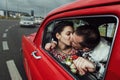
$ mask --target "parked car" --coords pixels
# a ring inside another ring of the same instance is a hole
[[[81,76],[77,74],[72,73],[67,66],[61,63],[54,57],[50,53],[50,52],[45,50],[45,44],[51,41],[52,39],[51,35],[53,30],[54,24],[60,21],[66,20],[69,21],[73,21],[75,29],[78,26],[89,24],[98,26],[99,27],[94,27],[99,29],[101,37],[107,40],[110,47],[109,56],[108,54],[107,62],[105,62],[105,69],[103,77],[104,80],[120,80],[120,70],[119,72],[120,64],[120,51],[119,47],[120,43],[120,20],[120,0],[76,0],[76,1],[58,8],[49,13],[40,26],[40,27],[37,32],[30,35],[23,36],[22,39],[22,49],[24,66],[26,74],[27,74],[28,80],[97,80],[97,78],[91,73],[89,73],[83,76]]]
[[[36,25],[40,25],[43,20],[42,18],[38,17],[34,17],[34,24]]]
[[[19,25],[22,27],[35,27],[34,21],[34,17],[28,16],[22,16],[20,19]]]

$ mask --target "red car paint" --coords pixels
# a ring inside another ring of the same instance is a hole
[[[42,47],[42,42],[43,34],[45,27],[50,21],[61,18],[73,17],[80,16],[84,16],[101,15],[114,15],[118,17],[118,20],[120,20],[120,1],[118,0],[76,0],[75,2],[68,4],[56,9],[49,13],[47,17],[44,20],[40,26],[40,27],[37,33],[26,37],[27,36],[23,36],[22,39],[22,47],[23,51],[24,65],[25,69],[28,79],[29,80],[74,80],[74,77],[72,76],[51,57],[48,54]],[[113,45],[111,54],[110,58],[106,72],[104,80],[120,80],[120,70],[119,72],[120,64],[120,47],[119,49],[120,42],[120,25],[118,22],[118,26],[115,39],[114,40],[114,45]]]

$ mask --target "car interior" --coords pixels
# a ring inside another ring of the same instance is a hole
[[[44,48],[46,43],[48,43],[52,41],[52,35],[51,37],[52,30],[54,26],[55,22],[63,20],[73,21],[74,25],[75,28],[82,25],[87,25],[85,24],[90,25],[88,24],[92,25],[96,25],[99,27],[97,27],[99,30],[101,38],[103,38],[108,41],[108,45],[110,45],[111,47],[110,53],[109,54],[111,53],[112,49],[112,44],[113,46],[115,34],[116,31],[115,31],[117,27],[117,18],[115,16],[111,15],[96,15],[94,16],[83,16],[66,18],[58,19],[54,21],[51,21],[46,27],[44,31],[43,40],[42,46],[43,48],[46,52],[48,54],[50,54],[50,56],[55,61],[61,66],[62,66],[62,68],[70,74],[77,80],[98,80],[94,75],[93,73],[87,73],[86,75],[82,76],[81,75],[72,73],[66,65],[61,63],[54,57],[53,56],[48,50],[47,52]],[[105,64],[107,70],[107,66],[109,62],[110,54],[108,57],[107,63],[106,61]],[[105,75],[105,70],[104,72],[104,77]]]

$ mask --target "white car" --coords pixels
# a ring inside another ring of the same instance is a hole
[[[35,17],[34,20],[35,25],[40,25],[43,20],[43,19],[39,17]]]
[[[22,16],[19,23],[21,27],[25,26],[28,27],[26,26],[31,27],[35,27],[34,20],[34,18],[30,16],[24,16],[23,18]]]

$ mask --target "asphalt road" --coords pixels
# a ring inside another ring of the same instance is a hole
[[[18,77],[22,78],[20,79],[23,80],[27,80],[24,69],[22,59],[22,55],[20,51],[21,45],[21,41],[22,35],[28,35],[37,31],[39,27],[38,26],[34,28],[33,27],[27,28],[29,27],[20,27],[19,25],[19,21],[15,20],[0,20],[0,80],[14,80],[12,79],[14,76],[14,79]],[[13,75],[17,74],[17,77]],[[17,78],[16,80],[18,80]]]

